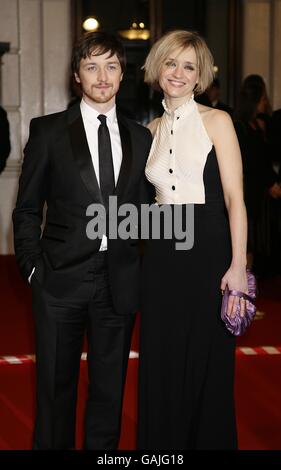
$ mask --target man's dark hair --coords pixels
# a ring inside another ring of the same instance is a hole
[[[122,42],[115,36],[109,33],[103,32],[91,32],[85,34],[79,38],[73,48],[72,54],[71,65],[73,73],[79,73],[80,62],[82,58],[85,59],[90,56],[94,51],[94,55],[101,55],[110,52],[110,57],[112,57],[115,53],[118,58],[120,63],[122,72],[124,72],[125,66],[126,65],[125,52]]]

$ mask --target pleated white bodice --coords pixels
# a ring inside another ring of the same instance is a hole
[[[208,155],[212,148],[212,143],[203,124],[197,105],[192,96],[189,101],[182,105],[174,111],[170,111],[163,100],[164,113],[159,121],[145,169],[146,177],[156,187],[156,202],[159,204],[185,204],[190,203],[205,204],[205,191],[203,179],[203,175],[204,169]]]

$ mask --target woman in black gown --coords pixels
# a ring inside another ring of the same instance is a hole
[[[247,226],[242,185],[242,167],[239,147],[231,119],[227,113],[198,104],[193,100],[193,93],[202,93],[212,81],[212,57],[204,41],[198,34],[185,31],[175,31],[167,34],[154,45],[145,62],[145,81],[162,89],[164,93],[164,114],[149,125],[154,138],[146,169],[147,178],[156,188],[156,205],[169,207],[173,214],[180,209],[188,228],[193,224],[186,211],[187,207],[194,207],[194,246],[187,250],[175,250],[176,236],[165,240],[163,219],[161,224],[160,239],[147,240],[143,264],[143,300],[141,314],[139,385],[138,449],[236,449],[237,444],[233,389],[234,375],[235,341],[220,319],[221,293],[227,284],[229,288],[247,292],[246,265],[246,240]],[[231,297],[227,308],[231,315],[240,301],[243,314],[245,307],[244,300]]]

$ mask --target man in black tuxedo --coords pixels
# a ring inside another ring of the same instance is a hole
[[[115,99],[123,75],[125,60],[123,47],[117,38],[107,33],[97,32],[84,35],[73,48],[72,67],[76,81],[80,84],[83,93],[81,102],[62,112],[33,119],[30,126],[30,135],[26,147],[16,206],[13,214],[15,250],[18,264],[23,277],[31,282],[36,333],[37,385],[37,410],[33,449],[69,449],[75,447],[75,419],[80,358],[85,330],[88,338],[88,364],[89,386],[86,412],[84,445],[86,449],[116,449],[119,441],[123,394],[134,316],[139,306],[139,249],[137,240],[111,239],[106,232],[101,239],[90,240],[86,234],[88,219],[85,212],[90,204],[99,203],[108,208],[109,195],[116,195],[118,204],[131,203],[137,206],[146,201],[149,194],[144,175],[144,169],[151,142],[151,136],[148,130],[116,112]],[[41,235],[42,212],[45,202],[47,206],[45,226]]]

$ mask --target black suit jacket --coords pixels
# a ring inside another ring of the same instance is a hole
[[[24,159],[16,206],[13,213],[14,231],[14,242],[17,261],[23,277],[27,279],[35,265],[34,275],[43,288],[56,297],[61,297],[77,287],[86,275],[90,267],[93,254],[99,250],[100,240],[90,240],[86,234],[86,226],[91,218],[86,216],[87,207],[93,203],[101,203],[101,195],[88,146],[79,103],[65,111],[33,119],[30,125],[30,136],[24,151]],[[122,149],[122,160],[119,177],[115,192],[118,198],[118,204],[131,203],[137,205],[151,201],[151,190],[144,176],[144,170],[151,143],[151,135],[147,129],[117,113]],[[108,239],[108,254],[109,276],[114,305],[118,313],[125,314],[136,311],[139,306],[139,283],[140,265],[138,241],[134,240]],[[47,205],[46,220],[42,235],[41,226],[45,201]]]

